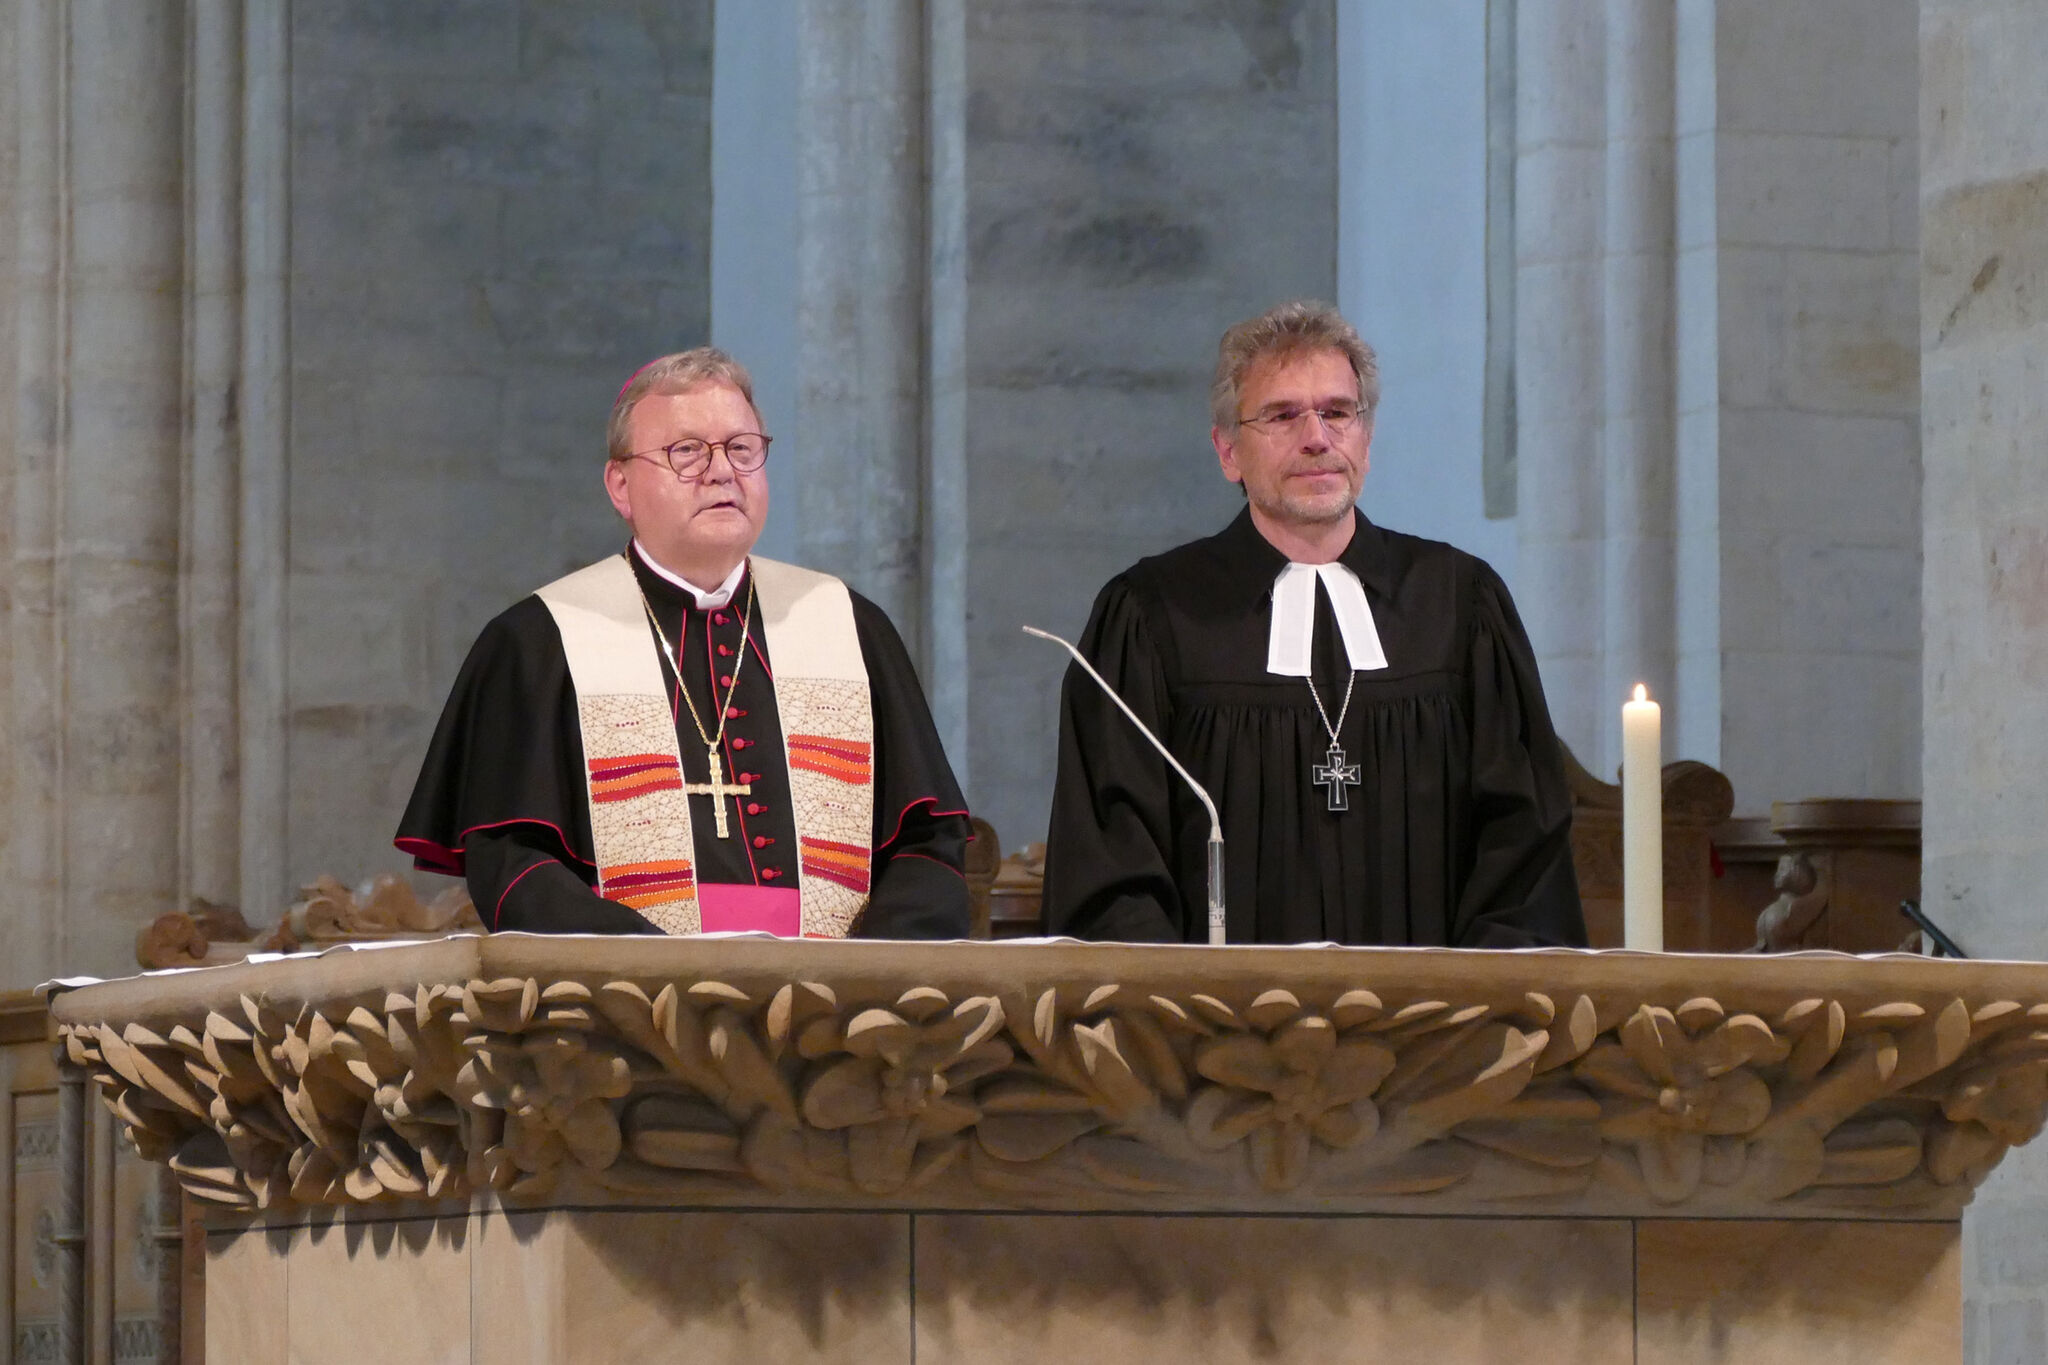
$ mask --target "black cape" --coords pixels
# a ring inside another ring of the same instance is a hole
[[[1569,842],[1570,804],[1562,761],[1530,647],[1504,584],[1484,562],[1450,546],[1377,528],[1361,515],[1341,561],[1360,577],[1390,667],[1358,674],[1340,739],[1363,779],[1339,813],[1310,778],[1330,746],[1306,680],[1266,672],[1272,587],[1286,560],[1256,529],[1247,510],[1220,534],[1143,561],[1107,583],[1096,601],[1080,649],[1218,802],[1225,839],[1229,941],[1509,947],[1586,942]],[[1197,799],[1079,669],[1070,665],[1063,689],[1061,734],[1044,891],[1046,931],[1086,938],[1206,942],[1206,817]],[[1318,581],[1313,675],[1331,721],[1338,720],[1349,672],[1330,602]]]
[[[565,932],[660,933],[634,910],[598,896],[576,694],[551,611],[532,595],[488,623],[460,670],[394,842],[424,870],[465,876],[480,917],[491,928]],[[962,873],[970,820],[907,653],[883,611],[854,592],[855,626],[867,671],[875,729],[873,857],[869,903],[854,932],[862,937],[965,938],[969,929],[968,897]],[[730,708],[722,748],[727,780],[753,781],[750,795],[727,799],[732,838],[717,839],[710,796],[690,796],[698,881],[796,887],[799,855],[767,644],[758,628],[746,635],[744,663],[737,669],[752,575],[744,576],[729,607],[706,610],[647,566],[633,547],[627,556],[671,646],[676,646],[698,716],[715,732],[721,709]],[[686,782],[708,782],[707,754],[667,661],[663,660]]]

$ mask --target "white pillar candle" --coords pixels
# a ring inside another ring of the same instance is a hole
[[[1663,891],[1661,757],[1661,707],[1648,699],[1646,686],[1637,684],[1633,700],[1622,707],[1623,746],[1622,783],[1623,825],[1624,944],[1629,949],[1653,952],[1663,951],[1664,896]]]

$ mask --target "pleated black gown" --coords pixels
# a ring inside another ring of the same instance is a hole
[[[1483,561],[1447,545],[1376,528],[1362,514],[1341,561],[1360,577],[1389,666],[1358,674],[1339,738],[1360,775],[1343,811],[1331,811],[1326,788],[1311,781],[1330,745],[1306,680],[1266,672],[1272,590],[1286,559],[1257,531],[1247,510],[1220,534],[1140,562],[1102,589],[1080,645],[1084,653],[1215,798],[1224,830],[1230,942],[1483,946],[1583,945],[1586,935],[1569,847],[1570,805],[1562,760],[1529,644],[1504,584]],[[1047,932],[1099,939],[1206,942],[1206,814],[1184,784],[1076,666],[1066,676],[1044,899]],[[1313,673],[1330,721],[1337,722],[1350,670],[1328,597],[1318,582]]]

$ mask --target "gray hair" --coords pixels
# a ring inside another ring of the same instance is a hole
[[[1280,304],[1260,316],[1233,324],[1221,337],[1215,374],[1210,393],[1212,424],[1220,429],[1233,430],[1240,424],[1237,408],[1243,379],[1253,365],[1264,359],[1332,349],[1346,356],[1357,380],[1361,411],[1369,428],[1380,396],[1376,353],[1333,306],[1319,301],[1296,300]]]
[[[703,346],[661,357],[643,366],[624,384],[612,408],[607,429],[608,459],[622,460],[634,453],[628,449],[628,426],[631,412],[642,398],[652,395],[678,395],[708,383],[723,383],[735,388],[753,407],[754,401],[751,378],[746,368],[722,350],[711,346]]]

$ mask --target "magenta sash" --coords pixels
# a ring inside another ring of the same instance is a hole
[[[701,913],[702,932],[766,932],[783,937],[800,937],[802,933],[801,895],[797,889],[742,884],[700,883],[696,887]]]

